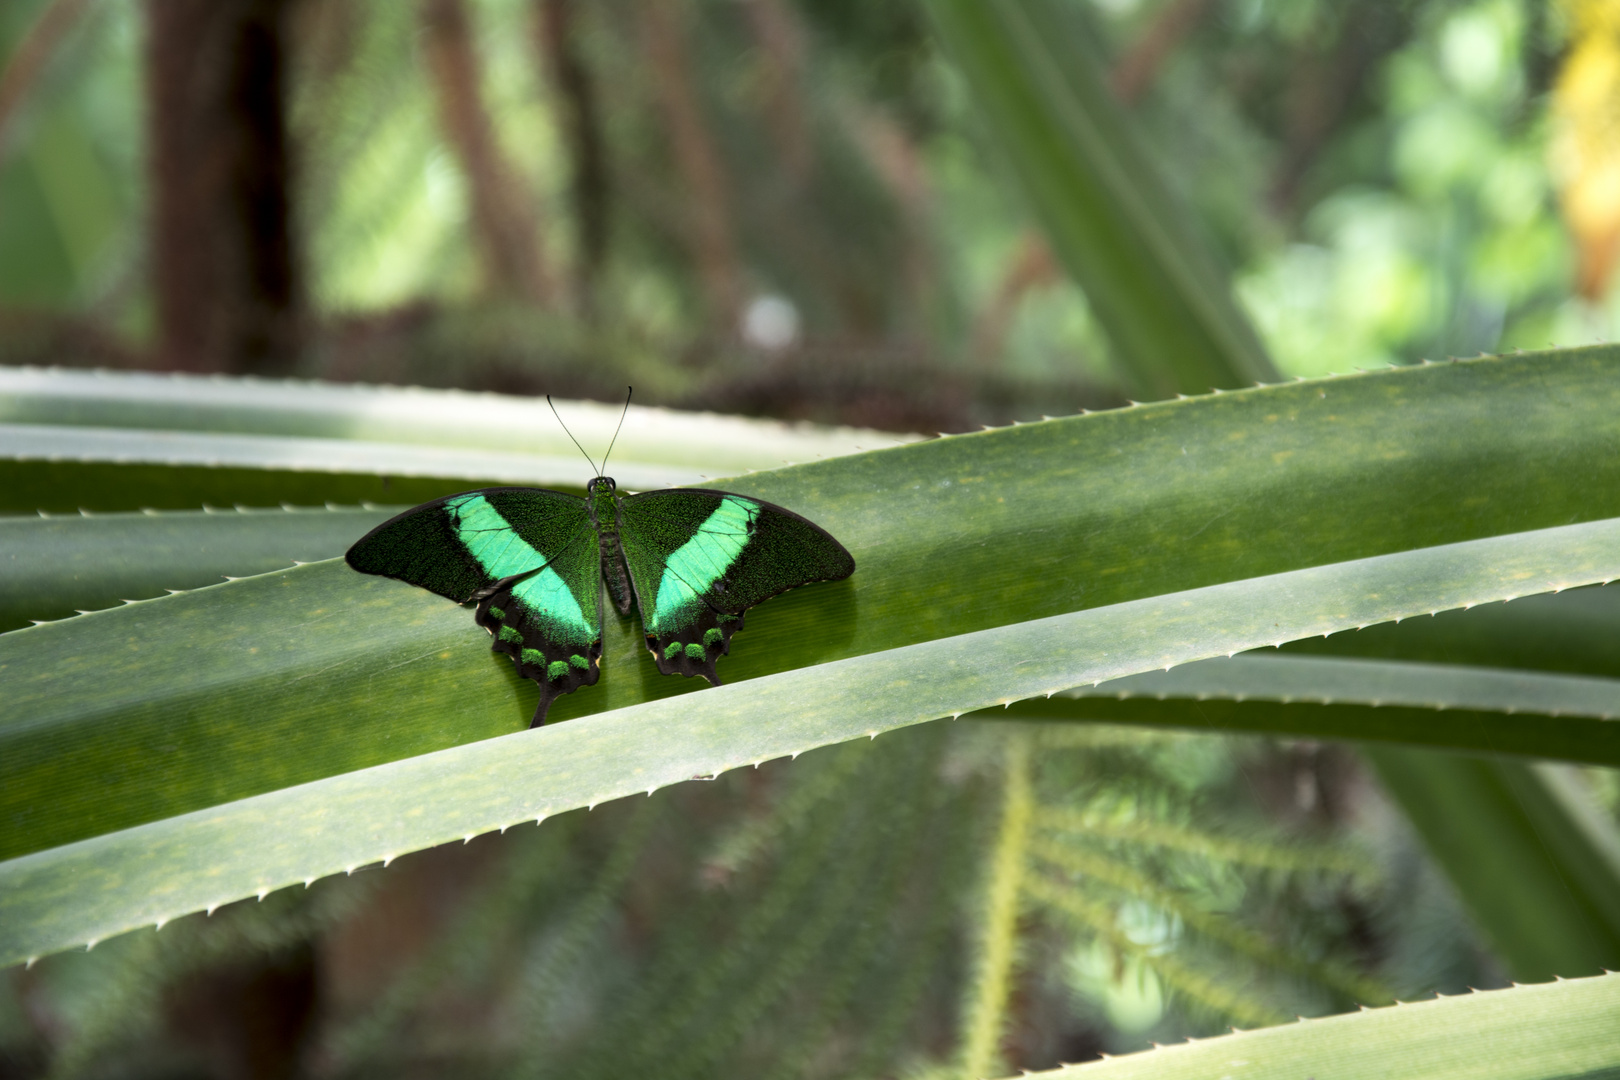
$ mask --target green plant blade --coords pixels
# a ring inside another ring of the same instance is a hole
[[[1248,391],[952,438],[740,479],[728,487],[797,509],[826,526],[856,554],[859,568],[850,583],[796,591],[758,609],[723,675],[731,680],[1057,613],[1432,543],[1576,519],[1611,504],[1620,515],[1620,457],[1606,450],[1619,436],[1614,349],[1599,349],[1427,367]],[[7,726],[39,741],[60,722],[78,734],[50,736],[59,774],[86,788],[134,768],[133,788],[176,790],[175,812],[495,733],[512,723],[511,706],[492,704],[470,725],[443,714],[354,724],[346,736],[318,737],[303,705],[273,716],[266,705],[218,724],[223,746],[231,723],[280,734],[275,755],[208,753],[213,786],[201,804],[165,746],[191,746],[201,704],[153,715],[139,686],[160,685],[156,700],[204,692],[190,684],[200,650],[221,647],[217,624],[271,637],[308,620],[299,605],[261,612],[234,588],[197,601],[196,615],[165,623],[143,605],[50,627],[0,636],[8,684],[37,669],[53,723],[30,716],[19,692]],[[253,678],[302,685],[360,638],[386,636],[423,609],[389,605],[336,579],[311,594],[349,613],[318,648],[311,637],[302,659]],[[614,620],[604,685],[557,702],[556,719],[622,706],[687,688],[644,669],[635,635]],[[93,820],[42,834],[28,844],[48,846],[141,821],[151,794],[131,794],[99,804]],[[1364,438],[1387,458],[1376,484],[1346,481],[1346,463]],[[127,679],[84,679],[110,656],[122,656]],[[507,679],[502,664],[476,648],[482,679]],[[136,637],[149,644],[141,656],[124,656],[122,642]],[[450,609],[460,633],[481,641],[464,614]],[[1566,466],[1571,455],[1589,462],[1577,477]],[[1385,413],[1397,401],[1403,422],[1392,426]],[[70,657],[78,676],[60,677]]]
[[[1493,667],[1620,678],[1620,654],[1611,645],[1620,630],[1620,588],[1574,590],[1525,598],[1510,603],[1439,613],[1432,617],[1375,626],[1351,633],[1287,643],[1281,651],[1289,656],[1340,656]]]
[[[0,367],[0,457],[37,449],[88,460],[108,460],[109,453],[135,452],[139,461],[209,461],[208,448],[232,445],[187,439],[183,433],[271,437],[271,442],[243,442],[240,462],[274,468],[284,456],[298,455],[299,466],[335,472],[317,456],[306,465],[298,439],[314,440],[322,452],[342,453],[332,441],[386,444],[410,455],[413,472],[386,463],[364,470],[401,475],[500,477],[498,473],[437,470],[420,448],[491,451],[499,459],[529,457],[553,463],[547,482],[583,484],[583,459],[543,399],[458,391],[149,373]],[[624,477],[644,471],[666,483],[693,481],[902,444],[916,437],[845,428],[830,428],[631,406],[614,447],[613,463]],[[620,422],[621,407],[582,401],[558,401],[557,408],[574,436],[597,457],[606,451]],[[106,429],[104,442],[80,446],[69,436],[46,442],[53,429],[93,439],[96,429]],[[127,441],[144,432],[157,443]],[[171,455],[160,449],[167,439],[177,448]]]
[[[341,555],[354,540],[404,507],[366,508],[354,507],[305,510],[227,511],[19,518],[0,518],[0,632],[22,627],[33,621],[66,618],[76,612],[112,607],[126,600],[141,600],[218,583],[226,577],[249,576]]]
[[[481,477],[497,483],[537,486],[581,485],[590,469],[579,455],[513,453],[481,449],[315,437],[172,431],[66,425],[0,425],[0,456],[15,461],[150,464],[198,468],[259,468],[283,471],[446,479]],[[695,469],[629,460],[613,462],[615,472],[629,490],[698,483],[702,477]]]
[[[82,511],[102,513],[156,510],[185,511],[207,506],[274,507],[284,505],[313,506],[325,504],[382,504],[411,505],[474,488],[496,485],[489,477],[445,479],[271,469],[260,467],[185,466],[102,462],[0,459],[0,515],[70,514]]]
[[[1620,723],[1607,719],[1620,704],[1620,681],[1471,667],[1291,656],[1244,655],[1116,680],[1045,701],[1020,702],[1009,711],[1011,718],[1077,719],[1079,715],[1190,727],[1251,729],[1360,739],[1384,781],[1426,838],[1446,837],[1431,848],[1517,978],[1528,980],[1595,973],[1620,961],[1620,837],[1612,822],[1595,811],[1573,780],[1550,767],[1438,754],[1392,753],[1377,742],[1528,753],[1620,767]],[[1461,806],[1473,817],[1466,828],[1456,820]]]
[[[1022,185],[1056,253],[1084,292],[1096,316],[1125,362],[1123,374],[1151,397],[1246,385],[1279,377],[1253,330],[1240,312],[1187,214],[1166,189],[1100,75],[1101,59],[1088,47],[1090,35],[1080,7],[1055,0],[931,0],[926,6],[938,33],[972,89],[974,99]]]
[[[1142,674],[1071,692],[1074,697],[1230,699],[1403,706],[1605,719],[1620,716],[1620,680],[1440,664],[1284,655],[1219,658],[1173,669]]]
[[[593,472],[542,400],[493,394],[128,372],[98,372],[0,367],[0,513],[193,509],[203,504],[264,506],[372,502],[410,505],[469,488],[509,483],[580,488]],[[668,486],[902,444],[915,437],[632,407],[613,452],[612,470],[623,487],[634,489]],[[608,450],[621,410],[592,402],[558,402],[559,410],[583,445],[598,455]]]
[[[1328,706],[1306,701],[1284,703],[1264,700],[1127,698],[1058,696],[1050,700],[1019,701],[1008,708],[975,715],[974,719],[1070,722],[1092,721],[1210,732],[1218,731],[1377,743],[1391,748],[1442,749],[1543,758],[1620,768],[1620,734],[1615,721],[1455,709],[1359,705],[1337,702]]]
[[[1614,1037],[1620,1009],[1620,976],[1612,974],[1421,1001],[1212,1038],[1024,1076],[1045,1080],[1188,1080],[1230,1076],[1235,1080],[1298,1080],[1303,1077],[1381,1080],[1574,1080],[1606,1080],[1620,1074],[1620,1040]]]
[[[1258,645],[1275,634],[1298,637],[1422,611],[1498,599],[1504,592],[1598,582],[1620,575],[1620,519],[1388,555],[1123,603],[857,656],[706,690],[699,698],[666,698],[548,728],[457,746],[24,855],[0,864],[0,962],[24,958],[445,841],[931,719]],[[103,710],[142,709],[153,724],[190,713],[209,724],[243,716],[237,730],[263,733],[246,721],[287,716],[312,724],[397,724],[402,731],[421,730],[422,722],[499,727],[501,715],[526,717],[526,694],[489,677],[490,658],[458,607],[391,581],[366,579],[355,602],[336,603],[344,567],[319,564],[5,635],[0,642],[27,642],[46,653],[14,670],[42,673],[14,682],[28,726],[11,728],[0,760],[15,761],[33,733],[96,723],[81,693],[65,704],[58,687],[129,639],[130,618],[153,610],[173,619],[211,618],[209,647],[194,646],[188,665],[195,682],[178,688],[170,667],[135,662],[124,685],[101,698]],[[8,823],[49,805],[65,808],[69,825],[96,811],[87,801],[105,794],[54,789],[50,773],[73,738],[62,737],[52,755],[32,755],[31,771],[5,780]],[[56,630],[73,627],[106,634],[108,648],[47,665]],[[397,628],[364,636],[351,633],[356,611],[375,615],[390,607],[415,614],[374,624]],[[320,679],[288,678],[310,666],[304,649],[320,654]],[[202,724],[168,750],[198,753]],[[319,650],[315,641],[337,634],[350,640],[342,650]],[[38,837],[54,820],[41,813],[24,830]],[[264,637],[262,624],[285,627],[286,645]],[[226,762],[233,754],[215,745],[211,762]],[[620,669],[605,674],[604,683],[634,677]],[[90,771],[82,764],[68,768],[67,779]],[[277,604],[292,611],[263,618]]]
[[[1542,767],[1449,755],[1393,754],[1375,747],[1366,751],[1387,788],[1396,794],[1425,838],[1444,837],[1444,843],[1430,842],[1430,849],[1517,978],[1548,978],[1620,967],[1620,918],[1613,899],[1620,894],[1620,856],[1612,822],[1581,813],[1572,796],[1570,781]],[[1471,828],[1461,828],[1456,819],[1461,806],[1476,817]]]
[[[1448,665],[1300,656],[1286,654],[1219,658],[1079,688],[1047,700],[1025,701],[984,715],[989,719],[1097,720],[1201,730],[1221,730],[1345,739],[1418,747],[1481,750],[1620,767],[1620,680]]]

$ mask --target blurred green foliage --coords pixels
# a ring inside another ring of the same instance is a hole
[[[831,4],[682,5],[689,68],[717,164],[743,304],[734,327],[705,307],[690,236],[694,202],[657,104],[666,91],[645,58],[636,5],[620,0],[578,12],[573,41],[594,81],[607,173],[599,194],[608,242],[589,319],[575,289],[545,307],[514,303],[483,266],[469,212],[469,179],[441,125],[412,5],[305,3],[294,26],[291,125],[298,148],[295,201],[307,288],[319,326],[302,366],[311,375],[609,396],[630,377],[655,400],[929,430],[1117,402],[1108,348],[1080,295],[1042,255],[1024,206],[957,77],[908,6]],[[1551,194],[1546,99],[1564,29],[1557,8],[1522,0],[1400,2],[1362,12],[1305,0],[1107,0],[1090,10],[1162,170],[1215,239],[1272,354],[1287,373],[1312,374],[1513,348],[1580,344],[1612,335],[1620,307],[1570,298],[1573,255]],[[88,5],[0,133],[0,313],[4,359],[139,363],[150,331],[141,277],[143,168],[139,17],[133,4]],[[562,94],[536,43],[533,3],[469,0],[483,106],[536,219],[534,243],[555,276],[567,279],[582,259]],[[27,0],[0,12],[0,51],[14,48],[45,4]],[[1144,56],[1179,8],[1187,10],[1160,53]],[[787,30],[763,28],[756,9],[769,9]]]

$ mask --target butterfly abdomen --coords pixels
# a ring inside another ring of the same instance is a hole
[[[611,599],[621,615],[626,615],[630,612],[633,595],[627,566],[617,533],[603,529],[599,534],[599,550],[603,577]]]

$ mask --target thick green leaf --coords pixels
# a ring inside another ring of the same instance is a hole
[[[1425,837],[1444,837],[1446,842],[1428,845],[1517,978],[1595,973],[1604,969],[1620,969],[1620,919],[1614,899],[1620,895],[1620,847],[1613,824],[1580,805],[1571,780],[1550,767],[1456,756],[1399,754],[1371,747],[1367,755]],[[1459,828],[1456,819],[1460,806],[1477,816],[1472,828]],[[1503,872],[1515,874],[1514,888],[1504,887]]]
[[[856,555],[860,569],[849,583],[801,590],[758,608],[721,674],[737,679],[1058,613],[1387,551],[1583,517],[1607,506],[1620,516],[1620,416],[1616,350],[1595,349],[1407,369],[1175,402],[942,440],[739,479],[729,487],[795,508],[832,530]],[[494,696],[471,723],[389,709],[347,717],[343,732],[325,732],[316,702],[275,711],[258,690],[244,698],[254,707],[233,713],[214,706],[219,680],[302,687],[364,640],[391,642],[387,688],[404,678],[398,659],[430,654],[407,627],[424,609],[382,603],[371,579],[341,574],[279,608],[241,589],[214,591],[0,636],[0,676],[17,705],[0,719],[0,734],[13,748],[7,787],[19,803],[57,792],[31,813],[40,831],[8,829],[3,851],[15,853],[507,730],[519,711],[503,662],[475,648],[478,666],[456,676],[471,703],[486,685]],[[608,709],[691,688],[653,673],[629,627],[614,620],[603,685],[558,701],[555,719]],[[225,625],[239,638],[293,639],[301,653],[282,654],[270,672],[224,662],[205,685],[199,656],[226,647]],[[309,603],[342,617],[322,639],[300,631]],[[450,608],[447,622],[471,644],[483,641],[466,614]],[[63,784],[23,781],[34,762],[48,762]],[[1376,481],[1351,468],[1363,452],[1384,458]],[[102,791],[103,777],[122,778],[118,799],[71,794]],[[113,656],[120,657],[118,678],[95,677]],[[235,751],[238,728],[252,752]]]
[[[1620,716],[1620,680],[1559,675],[1459,665],[1284,655],[1245,654],[1122,679],[1070,692],[1077,697],[1232,699],[1404,706],[1438,710],[1460,709],[1603,720]]]
[[[1620,681],[1464,666],[1249,654],[1118,679],[1044,700],[1020,702],[991,718],[1059,720],[1099,720],[1202,730],[1225,730],[1335,738],[1420,747],[1482,750],[1620,767]]]
[[[1527,597],[1508,603],[1440,613],[1432,617],[1368,627],[1358,631],[1285,644],[1283,654],[1365,657],[1506,668],[1620,678],[1620,653],[1612,645],[1620,630],[1620,588],[1601,588]]]
[[[224,511],[19,518],[0,518],[0,631],[26,626],[32,621],[58,619],[80,612],[218,583],[226,577],[248,576],[341,555],[355,538],[404,508],[333,508],[310,510]]]
[[[583,458],[543,399],[487,393],[146,373],[0,367],[0,457],[277,468],[449,478],[481,477],[512,482],[581,484],[589,478]],[[672,485],[902,444],[913,437],[633,406],[624,417],[611,462],[622,485],[631,488]],[[606,452],[620,421],[621,408],[593,402],[559,401],[556,407],[573,435],[597,460]]]
[[[990,132],[1018,176],[1053,247],[1079,285],[1124,362],[1124,375],[1149,397],[1167,397],[1176,392],[1200,393],[1212,387],[1231,388],[1279,378],[1250,324],[1237,309],[1217,267],[1181,205],[1171,197],[1107,86],[1080,6],[1060,0],[929,0],[925,8],[969,85]]]
[[[0,514],[71,513],[80,511],[109,512],[155,510],[195,510],[203,506],[275,507],[282,505],[360,504],[364,503],[412,505],[476,487],[495,486],[495,480],[485,477],[445,479],[305,471],[249,467],[181,466],[101,462],[0,459]]]
[[[0,865],[0,964],[490,829],[967,710],[1256,646],[1422,611],[1487,601],[1517,591],[1607,580],[1620,574],[1620,519],[1400,553],[1154,597],[853,657],[376,766],[11,859]],[[86,704],[141,714],[127,729],[174,741],[147,749],[170,756],[208,754],[212,768],[231,768],[223,747],[206,745],[210,725],[234,724],[239,738],[265,737],[259,752],[243,744],[238,757],[292,758],[267,728],[281,717],[341,745],[339,725],[394,725],[411,732],[443,724],[442,738],[522,720],[532,692],[489,677],[492,664],[477,631],[468,632],[464,611],[388,579],[360,579],[336,563],[318,564],[0,636],[41,651],[0,661],[0,675],[19,697],[1,761],[21,761],[38,731],[57,735],[4,782],[8,828],[35,837],[101,812],[107,790],[62,790],[62,780],[111,775],[70,751],[95,750],[74,728],[107,728]],[[167,621],[172,637],[187,637],[193,645],[179,683],[175,668],[146,658],[165,647],[131,620],[150,611]],[[101,635],[102,649],[49,665],[55,630]],[[88,666],[123,689],[63,694]],[[623,689],[625,666],[603,677],[610,701]],[[208,626],[207,641],[173,632],[186,622]],[[371,617],[370,635],[351,632],[358,613]],[[162,726],[183,719],[185,733],[159,735]]]
[[[978,717],[991,719],[1107,722],[1211,732],[1219,731],[1343,740],[1419,749],[1444,749],[1543,758],[1620,768],[1620,722],[1576,717],[1379,705],[1331,704],[1214,698],[1154,698],[1055,697],[1050,701],[1025,701]]]
[[[1122,679],[1047,700],[1017,703],[1006,715],[1050,719],[1101,718],[1199,728],[1232,728],[1353,738],[1366,742],[1516,752],[1620,767],[1620,723],[1607,718],[1620,711],[1620,681],[1466,666],[1245,654]],[[1397,754],[1373,744],[1367,753],[1424,837],[1447,837],[1432,849],[1518,978],[1543,979],[1620,968],[1620,842],[1613,824],[1584,799],[1576,781],[1552,767],[1447,755]],[[1470,828],[1458,828],[1459,806],[1476,816]],[[1503,870],[1514,874],[1515,888],[1502,887]]]
[[[1620,1039],[1614,1038],[1620,1010],[1620,976],[1612,974],[1410,1003],[1196,1041],[1025,1076],[1048,1080],[1196,1080],[1222,1076],[1238,1080],[1299,1080],[1304,1077],[1365,1080],[1601,1080],[1620,1075]]]
[[[495,394],[157,374],[0,367],[0,513],[138,510],[145,508],[194,509],[200,505],[317,505],[323,502],[413,504],[468,488],[507,483],[582,488],[591,470],[543,400]],[[914,437],[632,407],[608,463],[621,485],[631,490],[685,483],[904,443]],[[608,450],[621,410],[592,402],[558,402],[559,411],[581,443],[597,457]]]

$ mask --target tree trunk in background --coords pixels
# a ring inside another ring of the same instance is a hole
[[[525,299],[545,307],[553,303],[555,291],[539,250],[540,233],[535,196],[523,190],[517,174],[500,149],[495,129],[480,93],[480,73],[466,7],[461,0],[424,0],[422,10],[425,27],[424,48],[438,97],[442,129],[463,170],[467,183],[474,228],[484,257],[489,284],[495,292]]]
[[[741,272],[729,215],[730,202],[724,168],[702,111],[685,42],[685,4],[678,0],[645,0],[638,6],[642,17],[642,44],[651,70],[652,82],[665,123],[674,164],[686,189],[688,213],[678,225],[683,229],[698,274],[712,325],[726,335],[736,332],[741,306]]]
[[[151,194],[150,240],[160,363],[181,370],[276,374],[290,372],[297,361],[301,299],[289,203],[290,162],[284,103],[290,14],[295,0],[147,0],[146,80],[148,142]]]
[[[581,313],[588,318],[594,316],[596,285],[607,250],[609,222],[609,177],[595,83],[579,44],[578,7],[574,0],[538,0],[536,10],[536,35],[544,67],[559,98],[564,129],[571,156],[571,201],[577,231],[574,292]]]
[[[795,192],[806,184],[814,168],[814,147],[807,106],[803,93],[803,82],[806,65],[804,35],[795,13],[784,0],[746,0],[741,6],[756,44],[765,57],[762,93],[769,133],[776,145],[786,173]]]

